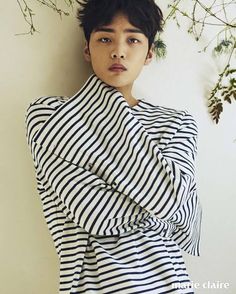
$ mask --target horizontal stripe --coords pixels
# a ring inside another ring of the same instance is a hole
[[[28,106],[26,117],[27,139],[33,159],[37,181],[37,187],[43,206],[43,212],[60,260],[60,293],[193,293],[192,289],[173,289],[174,283],[188,283],[189,279],[180,249],[192,255],[200,255],[199,248],[202,212],[197,193],[195,178],[195,162],[197,151],[197,138],[198,130],[194,118],[186,111],[179,111],[169,108],[154,105],[142,99],[136,106],[130,108],[121,93],[103,83],[98,77],[92,75],[77,94],[69,99],[59,96],[39,97]]]

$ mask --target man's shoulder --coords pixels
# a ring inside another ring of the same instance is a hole
[[[33,99],[29,104],[26,110],[26,116],[29,117],[35,117],[44,116],[44,115],[48,116],[54,112],[68,100],[69,98],[65,96],[41,96]]]
[[[189,114],[190,115],[188,111],[185,109],[179,109],[171,107],[160,105],[151,102],[146,100],[142,100],[143,104],[147,110],[148,109],[149,109],[153,111],[159,112],[161,114],[168,116],[168,115],[173,116],[173,115],[176,116],[184,117],[184,116]]]
[[[29,139],[29,142],[31,142],[33,137],[37,132],[43,125],[52,114],[62,105],[68,100],[68,98],[63,96],[42,96],[36,98],[32,100],[28,107],[26,111],[25,120],[27,131],[27,135]]]
[[[59,107],[70,98],[66,97],[67,96],[40,96],[35,98],[30,102],[29,107],[32,106],[36,106],[47,107],[54,108],[55,109]]]
[[[163,122],[165,121],[174,122],[179,124],[179,128],[183,128],[187,127],[191,128],[197,132],[198,128],[197,123],[195,117],[191,114],[189,110],[176,108],[160,105],[155,104],[151,102],[144,100],[143,99],[143,104],[146,109],[150,110],[150,114],[157,115]]]

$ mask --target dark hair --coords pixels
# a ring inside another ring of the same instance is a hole
[[[157,33],[163,31],[162,25],[163,19],[163,15],[161,9],[155,4],[154,0],[84,0],[82,1],[77,1],[82,7],[77,9],[77,14],[76,16],[80,23],[79,25],[83,28],[84,34],[87,41],[89,42],[92,31],[100,26],[105,25],[109,25],[112,21],[113,17],[120,12],[127,16],[130,23],[134,26],[140,29],[148,39],[149,45],[149,49],[154,41]]]

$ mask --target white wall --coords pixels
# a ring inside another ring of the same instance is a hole
[[[197,178],[199,195],[203,208],[201,248],[201,257],[193,257],[184,253],[185,260],[192,280],[196,286],[195,290],[197,294],[214,293],[236,293],[236,282],[235,277],[236,255],[235,251],[236,245],[236,223],[235,219],[236,195],[235,183],[236,169],[236,101],[233,105],[225,104],[219,125],[213,123],[208,113],[206,95],[210,88],[209,83],[212,87],[218,78],[216,65],[210,54],[198,54],[198,50],[204,48],[193,40],[183,31],[177,30],[175,24],[170,24],[165,33],[165,40],[168,47],[168,55],[166,59],[155,63],[145,69],[137,81],[136,90],[153,103],[181,109],[188,109],[193,115],[197,121],[199,129],[197,167]],[[230,284],[228,289],[210,289],[203,287],[217,285],[217,281]]]
[[[1,1],[1,24],[0,29],[1,43],[0,92],[1,90],[0,125],[1,147],[0,176],[0,231],[0,294],[48,294],[57,293],[58,285],[58,262],[54,247],[43,217],[41,204],[36,189],[33,166],[29,151],[26,144],[24,119],[26,108],[31,100],[40,95],[74,95],[87,78],[90,72],[82,57],[83,38],[74,17],[60,19],[57,15],[47,9],[39,9],[40,5],[30,5],[36,10],[35,25],[41,30],[40,34],[20,36],[13,35],[28,30],[16,1]],[[144,69],[135,86],[136,95],[156,104],[189,110],[197,120],[199,128],[199,137],[197,167],[198,188],[203,210],[201,257],[192,257],[186,254],[184,256],[192,281],[201,285],[195,293],[236,293],[235,273],[235,215],[236,135],[236,124],[235,119],[236,105],[226,106],[218,127],[212,122],[207,112],[205,95],[209,88],[209,83],[213,84],[217,77],[215,64],[212,60],[209,53],[204,55],[196,52],[202,48],[185,32],[177,29],[175,25],[169,24],[164,35],[169,54],[165,60],[155,61]],[[219,281],[230,284],[229,290],[203,289],[203,283],[208,282],[213,283]]]

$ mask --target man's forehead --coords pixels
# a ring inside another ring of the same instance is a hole
[[[116,33],[117,30],[108,26],[100,26],[94,29],[95,34],[97,32],[103,32]],[[137,33],[144,34],[144,32],[138,28],[126,28],[122,31],[125,33]]]
[[[116,33],[117,29],[116,24],[122,22],[124,27],[122,30],[125,33],[137,33],[145,35],[143,31],[130,22],[128,15],[121,11],[119,11],[113,16],[111,22],[108,24],[100,24],[95,27],[93,31],[94,33],[99,32],[105,32],[112,33]],[[121,29],[117,30],[120,31],[120,30]]]

